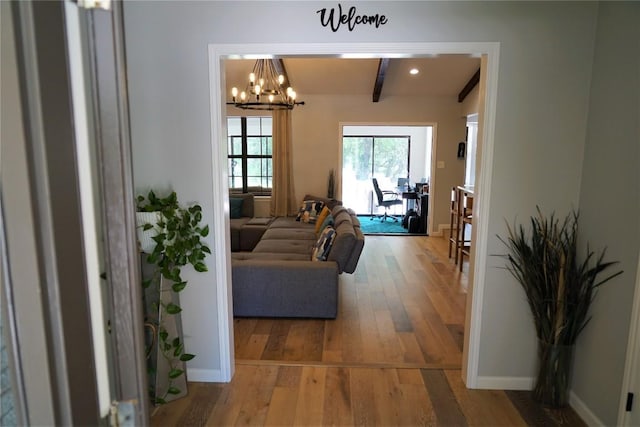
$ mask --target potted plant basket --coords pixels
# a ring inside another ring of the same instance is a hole
[[[156,406],[186,395],[186,372],[185,363],[196,356],[186,352],[184,346],[180,314],[182,310],[179,301],[179,294],[188,284],[182,277],[182,268],[190,264],[198,272],[208,271],[204,261],[206,255],[211,253],[209,247],[200,240],[208,235],[209,227],[201,225],[202,209],[198,204],[186,208],[179,205],[175,191],[165,197],[159,197],[151,190],[147,196],[137,196],[137,211],[138,233],[142,255],[142,284],[144,289],[145,311],[145,326],[148,331],[149,342],[147,351],[150,395],[152,401]]]
[[[586,246],[586,252],[578,251],[578,213],[573,211],[561,221],[553,215],[545,217],[538,207],[537,214],[530,219],[530,230],[526,231],[523,226],[508,226],[507,238],[498,237],[508,250],[506,269],[511,273],[524,289],[534,322],[538,341],[538,370],[533,393],[534,399],[550,407],[557,408],[565,406],[568,402],[568,392],[570,384],[574,345],[578,336],[590,320],[589,309],[599,287],[623,272],[618,271],[601,278],[599,277],[618,262],[604,262],[605,249],[598,255]]]

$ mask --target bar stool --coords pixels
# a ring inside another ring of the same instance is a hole
[[[473,216],[473,203],[474,199],[472,194],[464,193],[462,197],[461,225],[459,241],[460,259],[460,263],[459,267],[462,272],[463,260],[465,255],[469,258],[471,247],[471,237],[465,239],[466,225],[472,226]]]
[[[459,234],[458,232],[460,227],[460,208],[458,191],[456,187],[452,187],[451,192],[450,219],[449,248],[449,252],[448,257],[451,258],[452,256],[452,247],[455,247],[455,264],[457,264],[458,260],[459,242],[458,238]],[[455,233],[454,230],[454,225],[455,227]]]

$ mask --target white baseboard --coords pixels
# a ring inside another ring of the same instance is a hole
[[[477,388],[480,389],[505,390],[530,390],[534,387],[535,378],[531,377],[488,377],[479,376],[477,379]]]
[[[588,426],[603,426],[605,425],[589,408],[572,390],[569,396],[569,403],[571,407],[580,417]]]
[[[188,381],[199,382],[228,382],[231,380],[223,378],[222,371],[219,369],[191,369],[187,368],[187,375]]]
[[[437,232],[432,233],[432,235],[444,236],[448,234],[448,233],[451,228],[450,224],[446,223],[447,224],[440,224],[439,223]]]

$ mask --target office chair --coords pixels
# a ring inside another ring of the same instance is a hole
[[[392,191],[385,190],[381,190],[379,186],[376,178],[372,178],[375,193],[377,197],[378,203],[378,207],[384,207],[384,214],[375,216],[381,218],[381,221],[386,221],[387,218],[391,218],[395,221],[399,221],[397,217],[388,214],[388,210],[391,206],[403,204],[403,200],[399,198],[397,193]],[[371,219],[375,218],[372,215]]]

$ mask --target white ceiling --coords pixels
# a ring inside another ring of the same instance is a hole
[[[452,96],[457,96],[480,66],[480,59],[468,55],[451,54],[425,58],[415,58],[391,59],[387,69],[381,95],[381,100],[391,95]],[[303,58],[284,58],[283,62],[293,87],[296,91],[299,99],[303,100],[304,95],[329,94],[372,95],[378,68],[379,59]],[[233,86],[244,89],[255,60],[226,60],[225,64],[227,95]],[[409,70],[414,67],[420,70],[418,75],[410,75]]]

